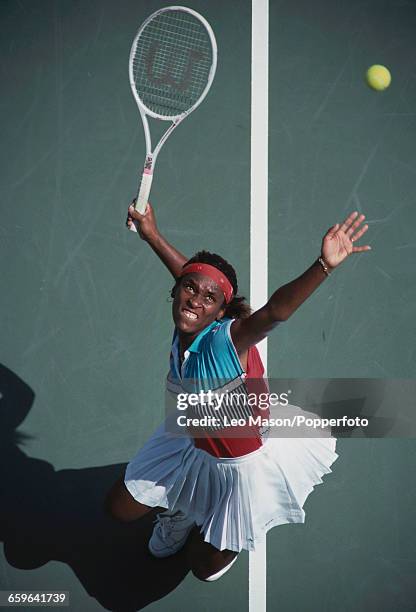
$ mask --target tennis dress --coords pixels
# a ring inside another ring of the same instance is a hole
[[[196,431],[178,425],[178,410],[171,414],[127,465],[124,482],[134,499],[146,505],[181,511],[192,518],[199,527],[204,539],[218,549],[239,552],[243,549],[254,550],[257,543],[263,540],[268,530],[280,524],[305,522],[304,503],[315,486],[323,482],[322,477],[332,471],[330,467],[337,458],[336,439],[328,435],[321,437],[274,437],[269,428],[255,424],[230,437],[229,429],[224,427],[222,417],[246,416],[247,409],[230,401],[224,408],[201,403],[188,409],[186,413],[193,417],[218,416],[216,424],[211,419],[208,426]],[[205,392],[212,388],[230,397],[236,391],[247,390],[250,372],[244,372],[231,338],[230,329],[233,319],[226,318],[212,323],[199,334],[185,353],[184,363],[180,364],[178,335],[175,328],[170,359],[170,368],[166,382],[167,394],[175,400],[182,394]],[[256,415],[259,409],[255,406],[249,409]],[[258,364],[259,358],[257,350],[253,361]],[[286,412],[294,410],[298,407],[286,407]]]

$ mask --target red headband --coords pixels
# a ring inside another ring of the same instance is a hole
[[[209,264],[201,263],[191,263],[186,266],[181,272],[180,277],[190,273],[200,273],[205,275],[212,279],[219,287],[223,291],[226,303],[228,304],[231,300],[233,296],[233,289],[231,284],[225,275],[215,267]]]

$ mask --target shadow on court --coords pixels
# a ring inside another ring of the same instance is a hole
[[[105,609],[121,612],[141,609],[153,601],[163,598],[181,582],[189,571],[185,550],[167,559],[154,559],[146,549],[153,528],[154,512],[133,523],[123,524],[105,515],[103,501],[108,490],[125,469],[124,465],[55,471],[52,465],[45,461],[28,457],[18,446],[30,437],[15,431],[27,416],[35,396],[33,390],[8,369],[0,364],[0,540],[4,542],[6,560],[16,568],[28,570],[37,568],[52,560],[63,562],[70,566],[90,596],[95,598]]]

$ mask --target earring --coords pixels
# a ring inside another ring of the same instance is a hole
[[[166,302],[170,303],[173,302],[173,298],[171,296],[167,296],[169,297],[166,299]]]

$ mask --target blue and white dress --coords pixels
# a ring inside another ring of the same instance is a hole
[[[181,436],[175,431],[175,419],[169,416],[127,465],[124,482],[132,497],[145,505],[181,511],[194,519],[206,541],[218,549],[239,552],[243,549],[254,550],[256,543],[263,539],[270,528],[280,524],[305,522],[304,503],[315,486],[323,482],[322,477],[332,471],[330,467],[337,458],[336,439],[325,433],[323,437],[273,437],[273,431],[257,450],[239,457],[216,457],[195,446],[194,439],[181,428]],[[230,389],[244,384],[244,373],[230,335],[232,318],[214,322],[200,333],[185,353],[184,363],[180,364],[176,329],[173,338],[167,386],[168,393],[174,396],[182,392],[189,392],[189,381],[206,391],[210,384],[217,389],[219,380],[231,381]],[[294,406],[286,406],[285,412],[296,411],[311,415]]]

